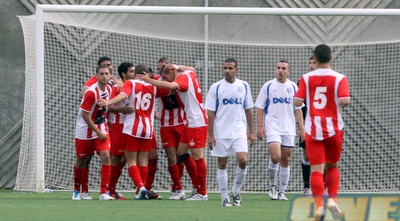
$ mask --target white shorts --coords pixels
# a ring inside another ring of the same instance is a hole
[[[277,142],[281,144],[281,146],[292,148],[294,147],[294,141],[296,136],[294,135],[267,135],[267,144],[269,144],[273,142]]]
[[[216,143],[212,151],[211,150],[211,155],[215,157],[227,157],[233,154],[235,154],[239,152],[248,152],[248,148],[247,137],[246,139],[242,138],[239,138],[235,139],[216,139]]]

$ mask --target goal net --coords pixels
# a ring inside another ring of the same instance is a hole
[[[367,192],[382,193],[399,192],[400,179],[398,146],[400,142],[399,95],[400,75],[400,29],[399,10],[385,10],[390,14],[368,15],[351,15],[354,11],[336,15],[334,10],[318,10],[301,14],[302,9],[292,10],[292,14],[282,13],[277,8],[275,15],[266,13],[264,7],[253,13],[250,8],[232,8],[220,13],[197,12],[194,8],[140,7],[141,11],[136,7],[95,7],[98,12],[86,11],[85,7],[62,7],[60,12],[44,11],[43,56],[37,56],[37,36],[41,37],[41,29],[36,26],[36,16],[20,17],[24,33],[26,53],[26,77],[24,119],[18,173],[15,190],[42,192],[45,187],[60,190],[73,190],[73,166],[75,162],[74,138],[76,117],[80,102],[79,93],[87,79],[94,75],[98,57],[110,56],[115,67],[127,60],[135,64],[146,63],[154,69],[159,58],[166,56],[172,58],[174,63],[195,66],[201,84],[204,99],[210,85],[223,78],[221,70],[225,58],[233,57],[239,61],[239,78],[250,83],[254,102],[263,83],[275,77],[274,68],[278,60],[287,59],[291,67],[290,79],[297,82],[301,75],[308,72],[308,61],[316,44],[325,43],[331,46],[334,52],[332,68],[348,77],[352,98],[352,104],[342,110],[346,126],[342,158],[340,165],[341,177],[340,191],[359,193]],[[249,151],[248,173],[242,191],[268,191],[267,167],[269,156],[265,141],[258,141]],[[167,160],[158,135],[159,125],[156,121],[156,129],[158,140],[158,168],[154,185],[155,191],[169,191],[171,182],[167,166]],[[287,192],[300,192],[303,188],[301,169],[302,148],[295,147],[291,160],[291,176]],[[216,160],[205,150],[208,167],[208,191],[217,191]],[[97,156],[92,159],[89,182],[91,191],[99,189],[100,160]],[[117,186],[119,190],[133,191],[133,184],[125,168]],[[236,164],[235,158],[231,157],[228,171],[231,185]],[[192,190],[189,178],[186,171],[182,181],[185,189]],[[186,12],[170,12],[179,9]]]

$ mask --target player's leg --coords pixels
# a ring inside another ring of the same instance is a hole
[[[232,188],[232,192],[233,202],[234,206],[241,206],[241,202],[242,202],[240,194],[240,189],[245,179],[247,172],[247,166],[248,156],[247,158],[248,148],[247,140],[246,138],[244,139],[237,139],[233,142],[232,147],[233,150],[236,154],[237,162],[238,166],[237,166],[235,174],[235,179]]]
[[[230,207],[231,205],[228,193],[228,183],[227,164],[228,160],[227,157],[217,157],[217,162],[218,166],[217,173],[217,180],[220,193],[222,201],[222,206],[226,207]]]
[[[100,200],[112,200],[115,199],[111,197],[107,192],[110,181],[111,171],[111,164],[110,149],[110,145],[109,138],[105,140],[95,139],[95,151],[99,154],[102,164],[101,169],[100,190]]]
[[[197,196],[193,196],[192,198],[188,198],[188,200],[208,200],[206,185],[207,170],[207,166],[206,162],[204,158],[204,150],[206,146],[208,126],[203,127],[195,128],[187,128],[187,137],[189,141],[188,143],[192,153],[194,160],[196,164],[197,174]]]
[[[325,215],[324,208],[324,184],[323,173],[325,165],[325,149],[322,141],[318,141],[313,139],[310,135],[306,134],[306,146],[307,146],[306,150],[309,160],[311,167],[311,174],[310,183],[314,200],[316,211],[315,218],[320,218]]]
[[[276,200],[278,199],[277,186],[277,176],[279,168],[279,164],[281,157],[281,137],[278,135],[268,135],[267,137],[267,141],[270,154],[270,159],[268,164],[269,184],[270,189],[269,194],[269,195],[272,200]]]
[[[125,200],[126,198],[120,193],[116,192],[116,186],[123,169],[126,164],[126,161],[124,156],[123,135],[122,137],[123,124],[113,124],[110,130],[111,152],[111,175],[110,179],[109,192],[110,196],[111,196],[117,200]]]
[[[294,148],[294,142],[295,136],[290,136],[284,135],[286,136],[280,136],[282,137],[281,150],[281,154],[279,178],[280,182],[278,197],[279,200],[288,200],[285,195],[285,192],[290,179],[290,160],[293,148]]]
[[[86,163],[89,156],[88,153],[89,148],[90,150],[91,141],[89,140],[82,140],[75,138],[76,159],[76,161],[74,165],[74,189],[73,193],[72,200],[81,200],[81,188],[83,180],[84,170],[84,169],[87,165]]]
[[[178,146],[177,153],[179,159],[185,166],[191,180],[192,181],[193,189],[191,196],[197,193],[197,187],[198,189],[197,182],[197,170],[195,161],[194,161],[192,156],[189,154],[189,150],[187,133],[188,127],[187,129],[186,126],[182,132]]]
[[[336,200],[338,193],[340,181],[340,174],[338,168],[338,164],[340,159],[342,148],[342,140],[343,134],[340,130],[336,135],[325,140],[326,152],[326,185],[328,189],[329,196],[328,198],[327,207],[331,212],[334,219],[341,219],[343,216],[343,212],[341,212],[336,202]]]
[[[302,153],[301,166],[303,181],[303,188],[304,186],[303,192],[304,196],[310,196],[312,195],[310,187],[310,164],[308,161],[308,159],[305,148],[306,148],[305,143],[305,141],[301,142],[300,141],[299,145],[302,149]]]
[[[148,162],[147,167],[148,165],[148,171],[147,178],[145,182],[145,188],[149,191],[147,192],[149,200],[150,199],[161,199],[161,196],[160,196],[152,190],[153,183],[155,178],[156,172],[158,168],[157,167],[158,156],[157,149],[157,142],[155,133],[153,133],[152,146],[149,152],[148,153]]]

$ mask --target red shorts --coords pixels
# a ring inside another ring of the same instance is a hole
[[[123,137],[122,134],[124,133],[122,133],[124,125],[123,124],[119,124],[115,123],[117,124],[112,124],[110,131],[111,150],[111,155],[115,155],[113,156],[120,155],[124,155]]]
[[[148,139],[138,138],[125,134],[123,134],[124,138],[123,137],[124,143],[125,151],[132,152],[136,152],[140,151],[142,152],[146,152],[150,151],[153,145],[153,141],[152,139]]]
[[[182,131],[184,131],[180,139],[180,142],[183,143],[187,143],[189,149],[196,148],[205,148],[206,146],[207,137],[208,127],[206,126],[203,127],[191,128],[184,127],[186,128]]]
[[[76,138],[75,137],[76,156],[79,158],[84,158],[90,155],[94,155],[94,151],[99,152],[105,150],[110,150],[110,137],[111,136],[107,135],[109,139],[104,140],[104,141],[98,138],[89,140],[84,140]]]
[[[319,141],[312,138],[310,135],[306,134],[306,151],[310,164],[312,165],[328,163],[335,163],[339,161],[341,156],[343,136],[343,131],[338,131],[335,135],[324,140]]]
[[[157,149],[157,141],[155,132],[153,132],[152,139],[152,149]]]
[[[177,148],[181,137],[184,132],[185,128],[183,124],[180,125],[168,127],[161,127],[160,130],[160,135],[162,143],[163,148]]]

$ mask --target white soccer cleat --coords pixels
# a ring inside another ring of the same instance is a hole
[[[208,200],[208,196],[206,193],[205,195],[199,194],[195,194],[195,195],[185,200],[188,201],[206,201]]]
[[[231,207],[232,205],[229,200],[229,198],[226,198],[222,200],[222,206],[225,207]]]
[[[325,215],[325,211],[323,207],[319,207],[316,211],[314,217],[314,221],[324,221]]]
[[[278,195],[276,190],[276,186],[272,185],[274,186],[271,186],[269,193],[269,197],[273,200],[277,200],[278,199]]]
[[[327,209],[331,212],[332,216],[335,220],[340,220],[344,217],[344,213],[340,210],[336,202],[332,199],[328,199],[327,205]]]
[[[174,200],[184,200],[185,198],[185,194],[183,190],[180,190],[176,191],[172,191],[170,194],[170,195],[169,199]]]
[[[310,188],[304,188],[303,193],[303,195],[307,197],[312,196],[312,193]]]
[[[288,199],[283,192],[279,192],[281,193],[278,193],[278,200],[285,201],[289,200]]]
[[[80,194],[81,199],[84,200],[92,200],[93,198],[87,193],[89,192],[84,192]]]
[[[72,197],[72,200],[81,200],[81,196],[79,191],[78,190],[74,190]]]
[[[136,194],[134,199],[137,200],[146,200],[148,199],[147,195],[147,191],[145,187],[142,186],[139,190],[138,194]]]
[[[232,193],[233,203],[234,206],[241,206],[241,197],[239,192],[235,193],[237,194]]]
[[[99,200],[114,200],[114,198],[107,194],[101,194]]]

